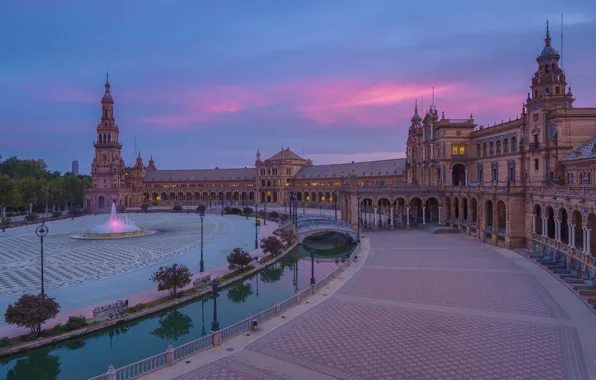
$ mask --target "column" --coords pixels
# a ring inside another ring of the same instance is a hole
[[[573,232],[572,226],[569,222],[567,226],[568,230],[568,246],[571,247],[572,247],[572,230]]]
[[[536,228],[535,223],[536,219],[536,215],[533,214],[532,217],[532,233],[536,233]]]
[[[586,249],[585,251],[586,255],[590,255],[591,253],[591,233],[592,229],[590,228],[586,228]]]
[[[561,233],[560,235],[561,221],[559,220],[555,220],[555,241],[558,242],[560,241],[560,239]]]
[[[440,225],[441,223],[441,208],[439,205],[438,210],[438,221]]]
[[[547,236],[547,217],[543,216],[542,217],[542,236]]]
[[[570,228],[571,232],[570,237],[570,247],[575,248],[575,229],[576,225],[574,224],[570,224]]]
[[[423,213],[423,224],[426,224],[425,219],[425,211],[426,207],[422,207]]]
[[[378,210],[376,206],[374,209],[374,229],[377,230],[378,228]]]
[[[389,217],[390,230],[394,230],[394,209],[392,206],[390,209],[390,219]]]
[[[587,227],[582,227],[583,239],[583,243],[582,252],[586,253],[587,251]]]
[[[410,215],[409,211],[409,207],[406,207],[406,224],[408,229],[410,225],[409,215]]]
[[[468,182],[468,171],[466,168],[465,173],[465,179],[464,186],[467,186]]]

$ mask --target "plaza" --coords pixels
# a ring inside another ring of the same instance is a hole
[[[87,310],[104,303],[143,292],[154,298],[158,297],[154,283],[148,278],[159,266],[177,263],[187,265],[194,274],[199,274],[200,244],[200,217],[197,213],[185,214],[162,213],[152,214],[130,214],[138,226],[158,231],[155,235],[115,240],[87,240],[73,239],[71,235],[83,232],[95,225],[105,222],[107,215],[88,216],[46,224],[51,232],[44,238],[44,272],[46,292],[61,304],[61,314],[76,310]],[[27,292],[36,293],[40,287],[40,240],[34,235],[35,226],[7,230],[0,235],[0,307],[4,309],[22,294]],[[206,215],[203,231],[205,271],[212,270],[225,264],[226,257],[233,248],[240,247],[250,252],[254,250],[254,221],[239,217],[222,217],[218,215]],[[0,325],[0,336],[6,336],[6,327],[3,321]]]
[[[287,311],[283,317],[268,322],[249,336],[240,336],[218,347],[188,358],[188,363],[180,363],[146,376],[146,380],[167,379],[188,380],[211,379],[386,379],[596,379],[596,318],[593,312],[561,282],[542,267],[513,251],[484,244],[462,235],[441,235],[412,230],[406,231],[370,233],[362,243],[371,247],[349,271],[332,282],[309,301]]]

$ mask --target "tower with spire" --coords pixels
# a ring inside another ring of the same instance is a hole
[[[106,74],[106,78],[104,94],[101,100],[101,118],[96,128],[96,139],[94,143],[95,153],[91,167],[92,183],[91,191],[86,198],[86,207],[103,210],[108,210],[111,206],[112,202],[120,203],[120,188],[124,186],[125,172],[125,165],[121,155],[122,146],[119,140],[119,129],[115,121],[114,114],[114,102],[111,91],[108,74]]]

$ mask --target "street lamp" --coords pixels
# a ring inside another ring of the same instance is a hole
[[[257,229],[259,224],[258,215],[258,203],[255,203],[255,242],[255,249],[258,249],[258,231]]]
[[[267,198],[268,194],[266,194],[265,202],[264,207],[264,225],[267,225],[266,221],[267,219]]]
[[[349,253],[348,255],[349,247],[349,236],[347,232],[345,235],[345,255],[346,261],[349,257]]]
[[[203,228],[205,212],[205,209],[204,204],[199,210],[200,217],[201,221],[201,227],[200,232],[201,230],[200,251],[200,273],[204,272],[204,268],[203,249]]]
[[[41,291],[42,299],[45,295],[44,278],[44,257],[43,244],[44,238],[49,232],[49,230],[47,226],[45,226],[45,221],[43,221],[42,224],[35,229],[35,233],[40,239],[41,266]]]
[[[357,234],[358,243],[360,243],[360,233],[361,225],[360,227],[361,222],[360,207],[360,203],[361,195],[358,190],[357,195],[357,203],[358,201],[357,208],[357,223],[358,227]]]
[[[221,216],[223,216],[224,212],[224,198],[225,196],[222,192],[222,201]]]
[[[337,192],[333,192],[334,200],[334,205],[335,219],[336,224],[337,222]]]
[[[215,278],[211,283],[213,295],[213,319],[211,331],[218,331],[219,329],[219,324],[217,318],[217,305],[216,301],[217,297],[217,292],[219,284],[219,279]]]
[[[316,281],[315,280],[314,269],[314,265],[315,251],[312,247],[310,250],[311,262],[311,278],[310,283],[311,285],[315,285]]]

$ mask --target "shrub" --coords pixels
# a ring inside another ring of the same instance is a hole
[[[182,211],[183,208],[182,207],[180,204],[177,204],[173,206],[173,211]]]
[[[267,212],[263,210],[262,210],[258,212],[258,214],[261,218],[265,218],[267,216]]]
[[[233,214],[237,215],[242,213],[242,210],[238,208],[232,208],[232,214]]]
[[[51,214],[53,218],[58,218],[62,216],[62,212],[58,211],[53,211],[55,212],[51,212],[53,213]]]
[[[198,205],[196,209],[198,213],[205,213],[206,211],[206,206],[203,204],[199,204],[201,205]]]
[[[149,210],[150,204],[147,202],[143,202],[140,207],[140,208],[143,212],[147,213],[148,208]]]
[[[188,285],[192,282],[192,274],[186,265],[173,264],[172,266],[162,266],[152,275],[150,279],[158,284],[158,291],[168,290],[171,296],[175,298],[177,295],[178,289],[181,289]]]
[[[7,337],[4,337],[0,338],[0,347],[8,347],[10,344],[11,343],[9,338]]]
[[[117,205],[116,209],[118,213],[124,213],[126,210],[126,208],[124,204],[121,204]]]
[[[246,207],[243,209],[243,213],[245,214],[249,214],[253,213],[253,209],[250,207]]]
[[[282,243],[277,237],[273,236],[269,236],[267,237],[262,239],[261,241],[261,245],[260,246],[264,253],[268,253],[275,257],[282,253],[283,244]]]
[[[227,205],[224,209],[224,213],[227,214],[232,214],[232,208],[228,206]]]
[[[289,219],[289,216],[285,214],[281,214],[280,217],[280,221],[284,222],[285,221]]]
[[[229,265],[229,269],[235,271],[239,270],[241,272],[251,263],[252,259],[249,254],[240,248],[234,248],[234,249],[227,258],[228,263]]]
[[[34,212],[27,215],[25,216],[25,220],[32,222],[37,220],[39,217],[40,216],[36,213]]]
[[[41,295],[23,294],[15,303],[8,306],[5,312],[5,319],[6,323],[15,325],[19,327],[25,327],[30,329],[32,334],[39,336],[41,333],[41,325],[49,319],[54,318],[58,313],[60,309],[59,304],[55,302],[53,298]]]
[[[5,217],[0,220],[0,225],[4,226],[8,226],[9,225],[11,220],[10,217]]]
[[[65,328],[68,330],[73,330],[81,328],[87,326],[87,321],[85,317],[81,315],[82,316],[70,316],[68,319],[67,323],[65,324]]]
[[[279,215],[276,211],[272,211],[269,215],[270,219],[273,220],[277,220],[279,217]]]

